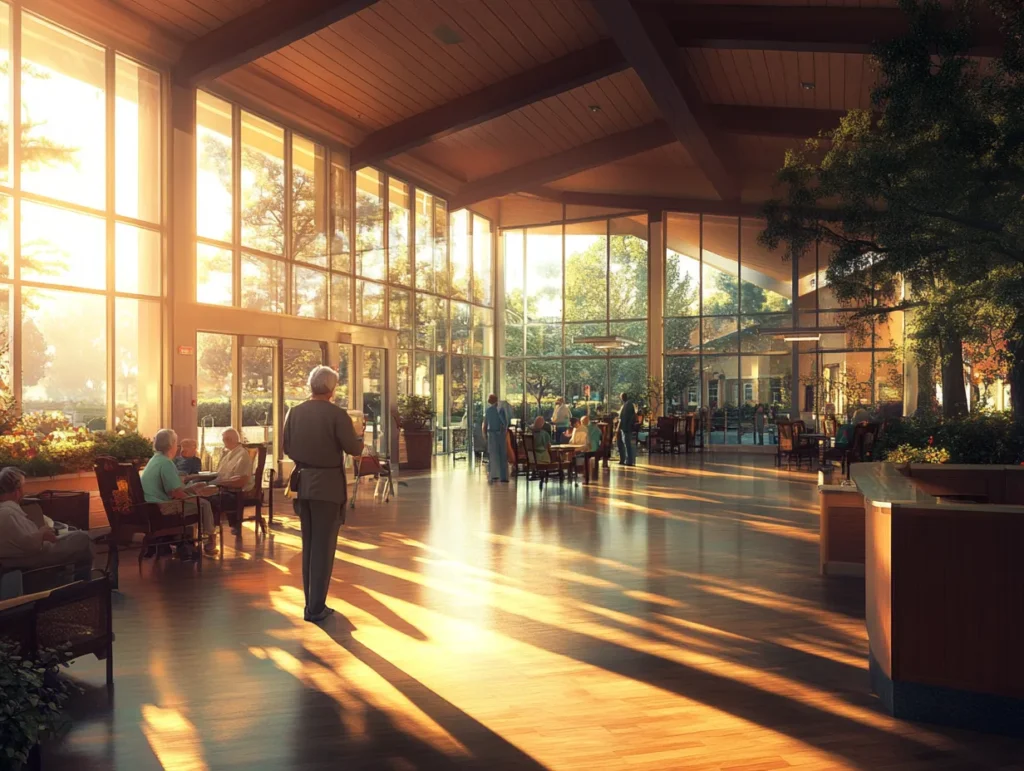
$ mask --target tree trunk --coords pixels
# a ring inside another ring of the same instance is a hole
[[[963,416],[968,412],[968,407],[964,374],[964,367],[962,337],[956,333],[948,332],[940,341],[941,369],[943,404],[943,417],[948,418]]]
[[[1008,373],[1010,388],[1011,410],[1015,419],[1024,421],[1024,337],[1018,337],[1007,341],[1007,350],[1011,358]]]
[[[918,384],[916,412],[932,412],[935,408],[936,404],[935,381],[935,370],[934,363],[930,361],[920,361],[918,365]]]

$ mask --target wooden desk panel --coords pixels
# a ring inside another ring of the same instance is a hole
[[[1024,571],[1021,549],[1024,542],[1024,516],[1000,512],[987,512],[981,506],[968,510],[894,505],[892,520],[892,679],[1014,698],[1024,698]]]

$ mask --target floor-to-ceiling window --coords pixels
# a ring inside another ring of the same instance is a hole
[[[236,306],[249,310],[352,322],[352,278],[348,178],[343,161],[321,145],[201,90],[196,101],[197,140],[196,195],[197,209],[196,300],[201,303]]]
[[[798,259],[795,285],[793,263],[757,243],[765,223],[756,218],[670,213],[665,217],[664,348],[665,411],[670,413],[707,409],[711,443],[753,443],[754,412],[760,404],[768,415],[791,415],[795,402],[798,415],[813,419],[830,403],[841,415],[850,405],[902,400],[902,370],[892,353],[902,335],[902,314],[891,314],[886,324],[837,334],[818,334],[813,330],[844,325],[850,310],[839,308],[823,280],[827,256],[813,249]],[[793,377],[793,345],[799,346],[799,376]],[[798,297],[798,322],[794,331],[793,298]],[[802,329],[810,339],[786,341]]]
[[[473,371],[493,372],[493,242],[491,221],[465,210],[449,213],[446,200],[370,166],[348,173],[342,155],[204,91],[197,94],[197,212],[196,301],[395,330],[396,395],[425,394],[435,402],[438,451],[466,447],[469,416],[482,414],[468,402]]]
[[[502,231],[503,244],[505,309],[504,370],[504,394],[519,414],[527,418],[552,413],[555,398],[563,395],[576,414],[613,408],[617,402],[616,395],[624,391],[637,396],[645,392],[647,379],[648,239],[646,215],[633,216]]]
[[[5,142],[0,158],[0,391],[25,411],[60,410],[76,424],[97,428],[139,428],[148,433],[159,427],[161,417],[163,285],[161,75],[125,57],[19,9],[0,2],[0,128]]]

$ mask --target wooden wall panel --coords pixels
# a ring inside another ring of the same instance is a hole
[[[1020,559],[1019,546],[1024,540],[1024,516],[978,507],[962,510],[927,507],[914,508],[894,505],[892,534],[893,572],[893,679],[1020,699],[1024,697],[1024,609],[1024,562]]]
[[[882,672],[890,679],[895,678],[892,657],[893,646],[892,613],[892,597],[893,581],[891,560],[892,550],[892,513],[890,509],[872,505],[871,501],[865,501],[865,520],[866,542],[865,566],[866,623],[871,653]]]

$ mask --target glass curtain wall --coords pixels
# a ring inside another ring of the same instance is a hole
[[[487,393],[480,400],[471,390],[472,382],[491,382],[494,373],[493,252],[492,226],[489,220],[464,209],[448,214],[446,202],[417,189],[414,216],[414,258],[415,292],[410,294],[411,322],[415,324],[403,339],[409,342],[412,350],[399,351],[400,381],[404,371],[409,378],[399,383],[399,393],[410,393],[431,398],[435,409],[435,449],[437,453],[466,451],[471,443],[477,452],[482,446],[480,426]],[[474,372],[482,373],[480,379],[474,380]]]
[[[616,409],[617,394],[626,391],[638,396],[645,391],[647,378],[648,238],[646,214],[624,217],[503,231],[505,314],[505,340],[504,395],[520,417],[527,419],[540,415],[550,418],[556,397],[563,396],[577,415]],[[620,349],[605,352],[581,338],[617,336],[628,342]]]
[[[904,370],[898,351],[903,344],[904,311],[897,311],[867,323],[850,324],[850,308],[840,306],[826,280],[826,270],[830,257],[829,247],[819,244],[815,252],[802,258],[799,303],[801,326],[846,327],[846,332],[823,334],[818,342],[799,342],[801,380],[798,400],[801,414],[816,417],[830,411],[848,420],[860,407],[875,409],[888,415],[902,415],[904,392]]]
[[[95,429],[116,428],[153,433],[161,420],[163,287],[162,156],[162,80],[159,73],[18,8],[0,2],[0,126],[6,147],[0,157],[0,393],[25,412],[58,411],[75,424]],[[21,138],[8,146],[7,137]]]
[[[822,280],[828,256],[813,252],[801,256],[797,264],[798,282],[794,284],[792,263],[765,249],[756,241],[765,224],[760,219],[669,213],[665,219],[664,350],[665,411],[670,414],[707,410],[711,443],[754,444],[753,415],[760,404],[768,416],[790,416],[795,387],[799,417],[814,420],[829,402],[841,413],[851,404],[875,404],[892,399],[902,400],[902,368],[896,363],[892,348],[902,339],[902,314],[892,314],[887,324],[837,335],[822,335],[821,341],[794,343],[800,347],[799,375],[794,384],[792,344],[772,335],[772,330],[793,327],[793,297],[798,297],[799,327],[834,326],[842,324],[848,311],[840,309]],[[850,383],[845,394],[840,383]]]
[[[343,162],[319,144],[205,92],[199,90],[196,103],[197,135],[196,197],[197,207],[196,300],[202,303],[233,306],[256,311],[342,321],[352,321],[352,280],[348,178]]]
[[[465,210],[449,213],[446,201],[370,166],[349,174],[342,157],[318,144],[201,90],[197,96],[197,301],[396,330],[397,395],[422,394],[434,400],[439,451],[467,445],[468,375],[476,366],[493,371],[493,238],[491,221]],[[455,382],[448,379],[448,372],[464,372]]]

